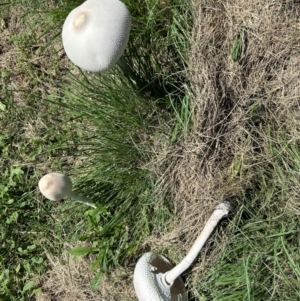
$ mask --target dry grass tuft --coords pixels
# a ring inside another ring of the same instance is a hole
[[[102,282],[98,291],[92,291],[90,286],[92,278],[97,274],[90,271],[90,266],[96,260],[92,256],[79,259],[75,259],[65,251],[59,259],[48,255],[48,259],[52,267],[48,271],[45,276],[41,277],[38,281],[41,283],[42,293],[36,297],[36,301],[73,301],[77,300],[86,301],[95,301],[136,300],[133,285],[133,274],[127,272],[123,269],[119,269],[110,273],[105,274],[102,279]],[[66,250],[71,247],[66,245]]]
[[[282,137],[289,144],[297,143],[300,137],[300,111],[299,107],[300,71],[300,24],[299,20],[300,8],[298,1],[281,1],[277,0],[257,1],[237,0],[221,1],[194,0],[195,26],[192,35],[192,45],[189,68],[192,93],[194,115],[192,132],[178,144],[158,151],[156,171],[162,178],[161,184],[165,191],[171,191],[171,195],[178,210],[177,215],[179,222],[171,232],[162,237],[158,234],[148,240],[155,250],[164,247],[171,247],[172,251],[179,260],[188,251],[217,203],[238,196],[245,190],[254,186],[260,181],[262,172],[267,176],[274,168],[272,147],[283,148]],[[222,250],[222,244],[210,254],[209,247],[204,252],[202,263],[208,265],[214,260],[214,255]],[[238,38],[241,43],[240,51],[233,61],[231,56],[232,48]],[[284,213],[288,205],[297,203],[290,201],[285,208],[276,207],[276,204],[271,204],[269,209]],[[196,268],[201,270],[204,266]]]

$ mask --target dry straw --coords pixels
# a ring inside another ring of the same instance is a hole
[[[170,191],[177,208],[177,226],[171,226],[174,230],[163,236],[159,232],[147,241],[154,249],[167,248],[173,256],[179,258],[186,253],[207,219],[216,203],[226,200],[231,200],[256,183],[260,178],[261,171],[268,172],[268,168],[272,169],[272,155],[270,151],[270,143],[274,143],[281,148],[281,134],[284,133],[285,139],[291,143],[300,138],[300,111],[299,107],[300,83],[300,47],[299,22],[300,6],[294,1],[281,1],[277,0],[257,1],[239,0],[217,1],[194,0],[195,24],[192,35],[192,45],[189,66],[189,76],[192,86],[193,127],[191,133],[175,146],[169,147],[162,147],[157,152],[155,169],[157,174],[161,175],[161,183],[165,191]],[[207,252],[201,255],[201,265],[197,265],[192,275],[201,277],[202,271],[211,265],[222,248],[222,243],[212,254],[208,245]],[[241,43],[234,59],[232,53],[237,42]],[[274,210],[280,210],[274,203]],[[286,208],[294,204],[290,202]]]
[[[90,266],[96,260],[93,256],[76,259],[65,251],[60,258],[56,258],[49,255],[47,256],[51,266],[51,268],[44,276],[39,278],[42,288],[42,293],[36,296],[36,301],[73,301],[77,300],[86,301],[102,301],[135,300],[135,295],[132,283],[133,281],[133,275],[128,274],[128,271],[121,269],[109,273],[103,276],[101,285],[98,291],[91,291],[91,281],[95,274],[90,271]],[[65,245],[66,250],[72,247],[68,245]]]

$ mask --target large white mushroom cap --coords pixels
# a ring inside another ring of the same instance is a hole
[[[131,15],[124,3],[118,0],[86,0],[83,4],[72,10],[67,17],[63,26],[62,35],[63,44],[66,54],[73,63],[80,67],[89,71],[98,72],[104,71],[113,66],[119,59],[123,53],[128,42],[131,24]]]
[[[71,179],[67,176],[63,174],[53,172],[55,173],[50,173],[42,177],[39,182],[38,185],[41,192],[47,199],[54,201],[58,201],[62,199],[71,193],[72,189],[72,184]]]

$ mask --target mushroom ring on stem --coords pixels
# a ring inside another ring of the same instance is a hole
[[[222,203],[217,206],[212,215],[207,222],[204,228],[196,240],[188,254],[185,257],[179,264],[172,268],[171,263],[164,256],[149,252],[145,254],[141,257],[136,265],[134,273],[134,286],[139,301],[183,301],[187,300],[187,294],[183,284],[183,281],[180,276],[193,262],[196,258],[207,240],[220,220],[229,213],[230,207],[229,203]]]
[[[89,206],[93,208],[97,208],[90,200],[82,196],[77,195],[72,192],[72,182],[70,178],[63,174],[54,172],[46,175],[41,178],[38,184],[38,186],[42,194],[48,199],[52,201],[58,201],[66,197],[72,198],[76,201],[84,204]]]
[[[86,70],[94,72],[101,72],[106,70],[115,65],[123,53],[128,43],[131,24],[131,15],[124,3],[118,0],[88,0],[70,12],[65,21],[63,26],[62,35],[63,46],[68,57],[74,64]]]

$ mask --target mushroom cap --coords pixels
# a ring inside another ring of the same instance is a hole
[[[119,59],[123,53],[128,43],[131,24],[131,15],[124,3],[118,0],[88,0],[70,12],[63,25],[62,36],[63,45],[66,53],[70,60],[76,65],[86,70],[96,72],[102,72],[113,66]]]
[[[187,295],[182,278],[180,276],[176,279],[171,287],[165,287],[163,284],[163,280],[165,273],[173,268],[173,266],[169,260],[162,255],[157,254],[150,252],[143,255],[138,261],[135,268],[134,273],[134,285],[135,291],[139,301],[167,301],[171,300],[186,301],[187,299]]]
[[[58,201],[62,199],[72,192],[72,184],[71,179],[67,176],[63,174],[54,172],[55,173],[50,173],[46,175],[41,178],[38,184],[38,186],[42,194],[48,199],[54,201]]]

